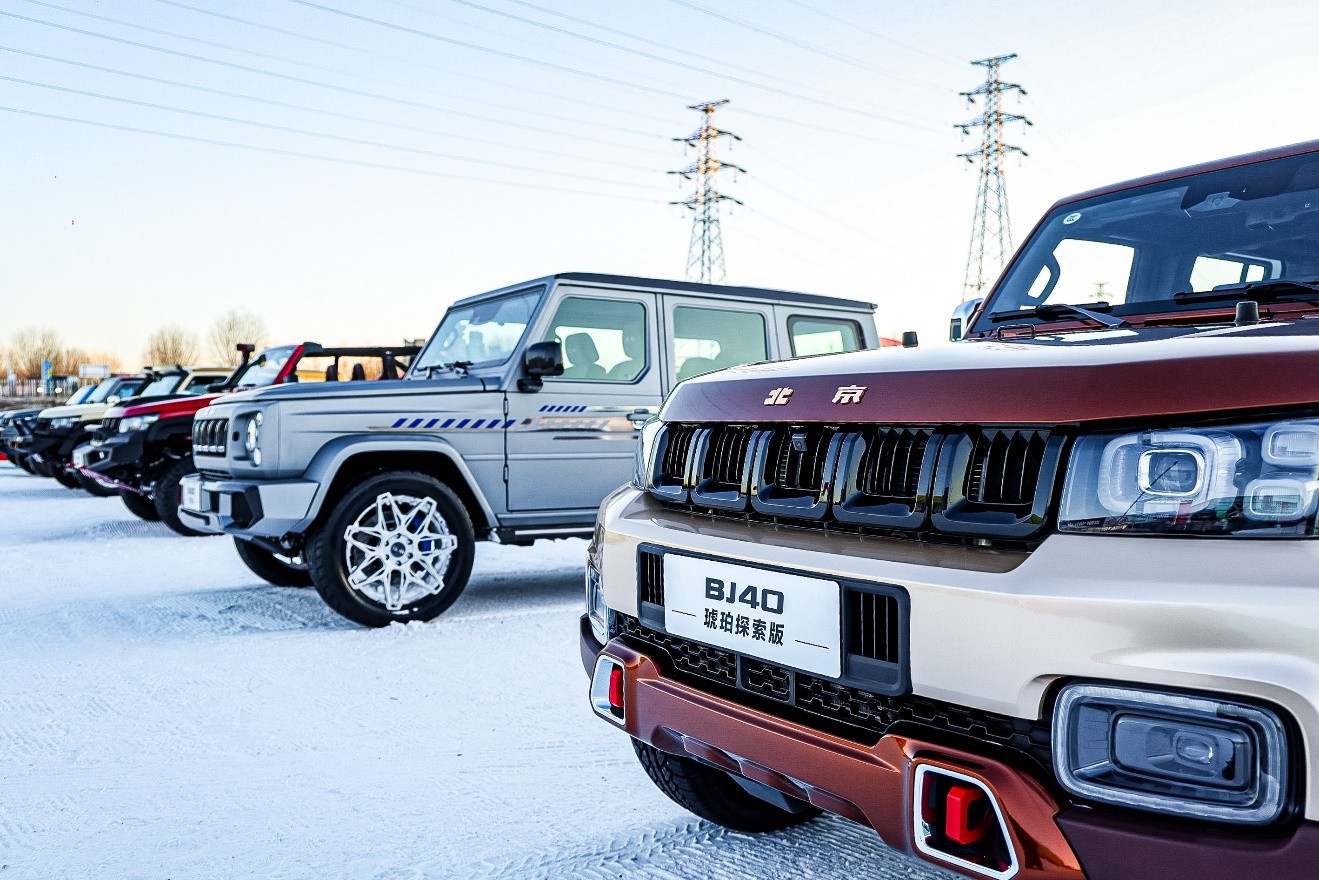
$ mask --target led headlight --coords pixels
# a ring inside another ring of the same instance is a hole
[[[1069,464],[1059,519],[1060,531],[1075,532],[1248,535],[1253,537],[1314,535],[1319,498],[1319,420],[1277,422],[1084,436],[1076,441]]]
[[[262,456],[259,448],[261,427],[263,420],[263,415],[259,412],[251,416],[247,421],[244,437],[244,448],[251,458],[253,464],[260,465]]]
[[[51,429],[58,430],[70,428],[74,426],[78,421],[77,417],[59,417],[51,420],[49,425]]]
[[[1188,817],[1243,824],[1266,824],[1279,818],[1286,805],[1288,762],[1285,732],[1279,717],[1268,709],[1225,700],[1122,687],[1076,684],[1061,691],[1054,716],[1053,748],[1056,773],[1062,786],[1074,795],[1091,800]]]
[[[605,603],[603,586],[599,571],[593,563],[588,561],[585,580],[587,612],[593,635],[600,644],[608,643],[608,609]]]
[[[158,421],[160,417],[158,414],[146,415],[127,417],[122,420],[119,425],[119,432],[126,433],[140,430]]]
[[[636,488],[644,490],[650,488],[653,457],[657,440],[663,429],[664,423],[655,418],[646,422],[640,430],[638,440],[632,485]]]

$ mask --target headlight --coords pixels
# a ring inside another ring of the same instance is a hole
[[[665,424],[656,418],[645,423],[640,430],[638,440],[632,485],[636,488],[644,490],[650,488],[652,469],[652,460],[657,440]]]
[[[1085,436],[1077,441],[1069,463],[1059,520],[1059,531],[1147,534],[1243,535],[1254,537],[1314,535],[1319,496],[1319,419]]]
[[[71,428],[77,423],[78,419],[75,417],[61,417],[50,420],[50,428],[56,430]]]
[[[602,581],[598,570],[593,563],[588,562],[586,573],[586,601],[587,611],[593,634],[598,642],[604,645],[608,640],[608,609],[605,603]]]
[[[1073,795],[1108,803],[1195,818],[1246,824],[1264,824],[1278,819],[1286,805],[1288,764],[1284,729],[1278,715],[1267,709],[1219,699],[1123,687],[1075,684],[1061,691],[1054,717],[1053,744],[1055,768],[1061,785]]]
[[[247,422],[244,439],[244,447],[251,457],[253,464],[260,465],[261,461],[261,452],[259,447],[261,426],[263,419],[262,414],[258,412],[249,418]]]
[[[140,430],[150,425],[159,420],[160,416],[156,414],[127,417],[120,422],[119,429],[120,433],[125,433]]]

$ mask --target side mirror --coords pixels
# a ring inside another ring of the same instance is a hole
[[[539,391],[543,386],[543,376],[561,376],[564,370],[562,345],[556,341],[534,342],[526,348],[523,354],[523,368],[526,375],[518,380],[519,391],[530,392]]]
[[[112,406],[116,405],[120,402],[121,398],[118,394],[112,394],[106,398],[106,403]]]
[[[951,317],[949,337],[951,341],[958,341],[966,334],[971,318],[985,300],[981,298],[977,298],[960,303],[954,310]]]

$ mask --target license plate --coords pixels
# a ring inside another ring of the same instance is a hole
[[[87,465],[89,454],[87,450],[79,449],[75,449],[72,459],[74,466],[79,468],[84,467]]]
[[[187,510],[201,512],[201,491],[199,483],[195,482],[185,482],[181,484],[181,507]]]
[[[668,553],[664,555],[665,628],[672,634],[816,674],[837,678],[841,673],[840,584],[832,581]]]

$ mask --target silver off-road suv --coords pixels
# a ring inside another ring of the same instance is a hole
[[[734,365],[873,347],[878,343],[871,304],[792,292],[568,272],[496,290],[456,302],[403,380],[277,386],[229,396],[198,413],[192,438],[197,474],[182,481],[181,519],[194,528],[233,535],[245,564],[268,581],[283,585],[313,585],[334,610],[366,626],[435,618],[453,603],[467,584],[478,538],[525,545],[537,539],[590,535],[601,500],[631,476],[637,432],[657,411],[668,390],[687,378]]]

